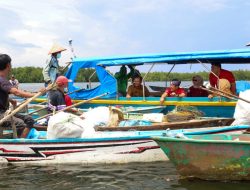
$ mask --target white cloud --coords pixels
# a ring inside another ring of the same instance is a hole
[[[8,11],[16,16],[18,24],[11,20],[5,19],[11,24],[5,24],[4,32],[0,30],[1,39],[0,48],[1,52],[8,52],[14,57],[16,66],[43,66],[47,57],[47,53],[54,41],[66,46],[68,38],[72,38],[75,51],[78,56],[104,56],[136,53],[142,53],[171,50],[175,50],[195,48],[204,48],[202,42],[196,42],[197,38],[202,31],[204,25],[200,28],[199,18],[205,16],[209,19],[211,14],[218,13],[228,10],[230,6],[235,5],[234,1],[226,0],[125,0],[51,0],[36,1],[30,0],[0,0],[0,8]],[[63,52],[62,62],[68,61],[71,56],[71,51]],[[209,46],[209,35],[206,42]],[[0,16],[5,13],[0,12]],[[225,17],[227,20],[230,15]],[[227,24],[231,26],[232,22]],[[210,31],[206,31],[208,35]]]

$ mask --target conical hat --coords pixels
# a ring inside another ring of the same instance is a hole
[[[232,94],[231,89],[230,91],[231,86],[230,82],[226,79],[219,79],[219,88],[220,90],[225,92],[228,93]]]
[[[67,49],[63,47],[58,44],[55,43],[55,45],[54,43],[48,54],[51,54],[61,52],[66,50]]]

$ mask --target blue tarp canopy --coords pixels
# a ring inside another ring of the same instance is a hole
[[[77,58],[73,59],[72,64],[67,73],[66,72],[66,77],[72,80],[69,84],[69,91],[71,92],[80,88],[74,85],[74,82],[80,69],[91,68],[95,69],[98,77],[101,84],[97,87],[93,89],[85,90],[71,94],[70,96],[75,99],[88,99],[107,92],[110,94],[105,97],[108,98],[115,97],[117,90],[117,84],[116,79],[105,70],[106,66],[134,65],[139,65],[156,63],[169,64],[176,64],[199,63],[211,63],[215,62],[219,63],[238,64],[250,63],[250,48],[246,48],[242,49],[229,50],[215,51],[188,52],[178,53],[152,54],[139,55],[125,56],[107,57],[81,58]]]
[[[89,60],[77,59],[77,58],[73,60],[72,64],[68,70],[65,76],[73,82],[69,82],[68,88],[69,92],[72,92],[76,90],[81,89],[80,88],[74,85],[74,82],[80,69],[92,68],[96,70],[97,76],[99,80],[100,84],[100,85],[95,88],[91,89],[81,90],[83,91],[76,92],[70,95],[72,99],[88,99],[105,93],[109,93],[108,95],[103,98],[111,98],[116,96],[117,88],[117,84],[116,79],[101,66],[97,66],[97,62]]]
[[[100,59],[94,58],[93,61],[98,62],[99,62],[98,65],[104,66],[108,66],[129,65],[127,64],[134,65],[146,64],[159,63],[176,64],[199,63],[201,62],[206,63],[211,63],[215,62],[232,64],[237,63],[250,63],[250,48],[245,48],[243,49],[228,50],[214,51],[210,51],[190,52],[176,53],[154,54],[137,55],[129,56],[109,57]]]

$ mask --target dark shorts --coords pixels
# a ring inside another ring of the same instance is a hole
[[[28,115],[16,114],[13,117],[13,119],[17,129],[20,128],[25,128],[23,127],[32,128],[34,124],[34,121],[32,117]],[[1,126],[5,128],[10,127],[11,127],[11,118],[10,118],[4,122]],[[2,119],[4,117],[4,113],[0,113],[0,118]]]

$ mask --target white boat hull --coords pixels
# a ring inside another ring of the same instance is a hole
[[[126,139],[112,138],[114,139],[97,142],[99,141],[92,142],[94,140],[79,139],[75,141],[70,142],[70,140],[59,140],[62,142],[58,142],[47,140],[37,140],[38,143],[29,143],[26,139],[24,143],[4,143],[0,142],[0,163],[25,164],[70,164],[77,163],[85,165],[92,164],[101,164],[120,163],[139,162],[143,162],[164,161],[168,159],[166,157],[159,147],[153,140],[147,139]]]

